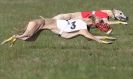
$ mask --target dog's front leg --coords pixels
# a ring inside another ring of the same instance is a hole
[[[108,19],[104,18],[102,19],[104,23],[106,23],[110,25],[117,24],[122,24],[127,25],[128,23],[127,22],[117,21],[109,21]]]
[[[128,23],[127,22],[117,21],[108,21],[107,23],[111,25],[116,24],[120,24],[127,25]]]
[[[87,38],[94,40],[100,43],[109,44],[113,42],[111,41],[109,41],[103,40],[101,39],[105,37],[99,36],[95,36],[91,34],[91,33],[86,30],[80,30],[80,35],[82,35]]]

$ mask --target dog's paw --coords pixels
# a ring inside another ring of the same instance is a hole
[[[114,37],[104,36],[104,39],[107,40],[116,40],[116,38]]]
[[[112,44],[114,42],[112,41],[106,41],[102,40],[101,43],[106,44]]]
[[[120,21],[117,23],[121,24],[126,25],[129,23]]]

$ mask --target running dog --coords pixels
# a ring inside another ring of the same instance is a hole
[[[106,27],[98,26],[96,27],[102,31],[108,33],[106,34],[110,34],[112,30],[109,26],[109,25],[116,24],[128,24],[127,21],[128,21],[128,17],[120,10],[116,9],[111,9],[113,10],[104,10],[90,11],[77,12],[73,13],[60,14],[56,16],[53,17],[53,19],[70,20],[68,19],[79,19],[88,18],[92,16],[95,16],[97,18],[101,18],[102,20],[102,22],[107,23],[107,26]],[[112,19],[116,20],[118,21],[109,21],[110,18],[114,18]]]
[[[61,36],[62,37],[68,39],[68,38],[72,38],[76,36],[81,35],[89,39],[95,40],[96,41],[100,43],[103,43],[108,44],[114,42],[110,40],[114,39],[112,40],[117,39],[113,37],[101,36],[95,36],[90,33],[87,29],[87,26],[92,24],[93,23],[95,22],[91,19],[85,19],[83,20],[79,19],[71,20],[73,19],[69,20],[62,20],[48,19],[42,18],[40,19],[36,19],[29,22],[26,28],[26,29],[23,34],[19,35],[19,34],[14,35],[9,38],[5,40],[1,43],[2,45],[9,42],[11,45],[12,46],[15,42],[17,39],[25,41],[29,39],[39,31],[42,30],[50,30],[54,33]],[[96,24],[99,22],[95,23],[97,22],[94,23]]]

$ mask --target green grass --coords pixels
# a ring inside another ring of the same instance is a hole
[[[83,37],[79,37],[72,39],[68,40],[61,38],[54,34],[49,31],[43,31],[35,42],[31,42],[17,41],[15,45],[11,48],[7,45],[0,46],[0,79],[133,79],[133,41],[132,43],[133,37],[133,15],[132,17],[133,9],[133,0],[0,0],[0,41],[10,36],[15,33],[14,28],[20,28],[24,26],[29,20],[37,18],[41,15],[45,17],[52,17],[60,13],[74,12],[88,10],[105,9],[118,8],[123,10],[129,17],[129,22],[128,26],[118,25],[112,26],[114,30],[111,36],[118,38],[114,43],[110,45],[100,44],[94,41],[88,41]],[[104,34],[96,30],[92,30],[92,33],[97,34]]]

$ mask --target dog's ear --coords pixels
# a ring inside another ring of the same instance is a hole
[[[120,9],[117,8],[112,8],[113,11],[118,10]]]

